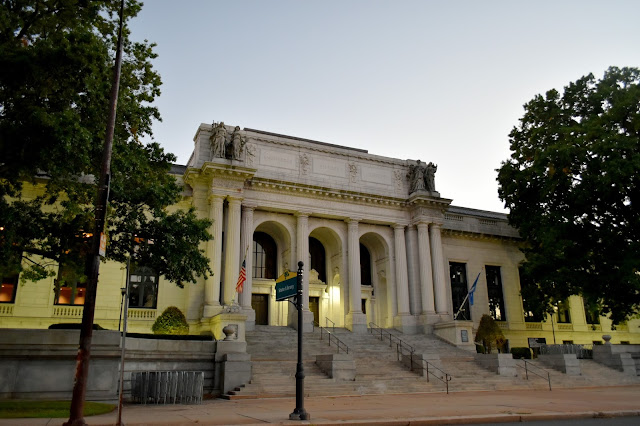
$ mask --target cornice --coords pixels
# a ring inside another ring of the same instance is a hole
[[[314,146],[310,143],[305,144],[298,142],[282,140],[277,140],[260,137],[256,137],[252,135],[248,136],[249,141],[256,141],[270,144],[279,145],[301,149],[349,158],[354,158],[384,164],[397,166],[405,168],[407,167],[406,160],[395,159],[387,158],[367,153],[362,153],[355,151],[348,151],[348,148],[318,146]]]
[[[311,198],[322,199],[342,200],[348,202],[364,204],[402,208],[406,207],[406,203],[405,199],[363,193],[355,191],[342,190],[295,183],[284,182],[261,178],[255,178],[245,183],[245,189],[254,189],[261,192],[280,193],[286,193],[300,195]]]
[[[521,243],[524,241],[519,238],[498,235],[492,234],[480,233],[448,229],[442,225],[442,236],[463,239],[482,240],[487,241],[491,240],[496,241],[517,243]]]

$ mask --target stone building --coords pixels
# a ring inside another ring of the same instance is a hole
[[[361,334],[372,324],[409,333],[433,333],[461,347],[474,348],[473,335],[482,314],[491,314],[500,324],[511,346],[527,346],[533,338],[554,342],[590,343],[601,340],[602,334],[611,334],[613,343],[640,343],[637,319],[612,331],[610,320],[588,314],[580,297],[571,297],[552,318],[537,318],[530,314],[520,295],[519,266],[523,260],[518,232],[507,224],[507,215],[455,206],[436,190],[436,164],[382,157],[357,149],[217,123],[200,125],[194,137],[194,151],[186,166],[174,166],[172,172],[184,187],[183,200],[175,208],[196,207],[202,217],[212,219],[211,239],[204,248],[211,261],[212,277],[181,289],[142,267],[131,271],[129,325],[132,331],[149,331],[154,320],[167,306],[178,306],[186,315],[193,333],[211,333],[221,339],[223,326],[235,326],[239,340],[257,324],[298,326],[291,303],[275,299],[275,280],[287,270],[296,271],[298,261],[304,261],[304,330],[311,330],[312,323],[344,327]],[[81,284],[53,292],[53,279],[19,286],[16,277],[4,277],[0,297],[0,326],[4,328],[42,328],[56,322],[78,322],[81,317],[84,293]],[[95,322],[106,328],[117,329],[126,274],[123,265],[108,263],[101,268]],[[234,292],[243,260],[248,276],[241,294]],[[477,276],[477,285],[472,306],[466,296]]]

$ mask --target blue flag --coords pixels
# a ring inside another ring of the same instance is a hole
[[[477,276],[468,294],[471,307],[474,303],[474,293],[476,289],[476,287],[481,271],[480,271]]]

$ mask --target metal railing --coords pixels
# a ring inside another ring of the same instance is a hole
[[[406,351],[410,361],[410,370],[414,371],[416,364],[426,378],[429,383],[429,377],[432,376],[444,383],[446,387],[446,393],[449,394],[449,383],[453,377],[423,358],[419,364],[418,360],[414,360],[415,349],[413,347],[396,336],[376,325],[375,323],[371,322],[369,326],[370,333],[382,341],[389,341],[389,346],[392,347],[395,343],[396,349],[397,359],[402,362],[402,358]],[[441,373],[445,376],[438,376],[433,370],[439,371]]]
[[[531,361],[527,362],[525,358],[520,359],[524,362],[524,366],[516,362],[516,366],[521,368],[525,370],[525,376],[528,381],[529,379],[529,373],[530,373],[543,379],[547,380],[550,392],[552,390],[550,378],[550,373],[544,369],[535,365],[531,363]],[[542,373],[542,375],[531,369],[536,369]],[[546,377],[543,375],[546,374]]]
[[[191,404],[201,404],[203,395],[204,372],[200,371],[140,371],[131,373],[131,396],[135,402],[143,404],[151,403],[160,404],[174,403]]]
[[[560,344],[556,345],[540,345],[540,354],[545,355],[571,354],[575,354],[577,359],[593,359],[593,345],[588,344],[584,345],[580,344]]]
[[[453,377],[447,373],[424,359],[420,360],[413,360],[413,353],[410,353],[410,359],[411,371],[414,371],[416,368],[422,371],[422,375],[426,377],[428,383],[430,380],[430,375],[434,377],[446,385],[446,393],[449,394],[449,383]],[[443,375],[439,376],[433,370],[435,370],[439,372]],[[423,361],[420,363],[417,361]]]
[[[327,317],[325,317],[325,328],[329,328],[329,322],[332,324],[331,329],[332,327],[332,332],[335,333],[335,322],[334,322]]]
[[[412,353],[414,352],[414,348],[396,336],[376,325],[375,323],[371,322],[369,325],[369,332],[380,340],[389,342],[389,347],[393,347],[394,344],[401,349],[406,349]]]
[[[333,333],[326,328],[321,326],[317,322],[313,321],[314,332],[316,328],[320,329],[320,340],[324,340],[326,335],[328,341],[328,345],[331,347],[332,341],[337,349],[337,353],[340,353],[341,350],[347,354],[349,353],[349,349],[347,345],[343,342]],[[335,325],[334,327],[334,333],[335,331]]]

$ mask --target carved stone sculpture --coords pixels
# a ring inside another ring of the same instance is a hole
[[[408,177],[410,181],[410,194],[418,191],[425,190],[425,181],[424,177],[425,173],[425,167],[423,163],[418,159],[416,165],[410,165]]]
[[[425,184],[427,191],[434,192],[436,191],[435,186],[435,173],[437,170],[437,165],[431,162],[429,162],[426,168],[425,179]]]
[[[431,162],[426,165],[419,160],[417,160],[416,165],[409,165],[409,173],[407,174],[410,184],[410,194],[419,191],[424,191],[435,192],[435,173],[437,170],[437,165]]]
[[[232,138],[232,160],[241,160],[241,156],[243,152],[246,143],[246,139],[241,135],[239,126],[236,126]]]
[[[220,122],[218,125],[214,126],[213,133],[210,139],[212,147],[213,154],[213,158],[226,158],[226,134],[227,134],[225,126],[223,122]]]

